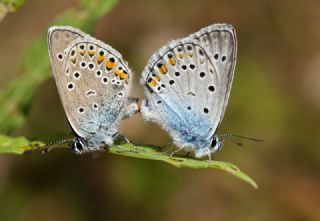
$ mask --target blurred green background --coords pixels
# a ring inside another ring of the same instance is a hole
[[[36,154],[22,156],[0,155],[0,221],[25,220],[164,220],[202,221],[265,220],[320,220],[320,141],[319,137],[320,125],[320,28],[320,2],[311,0],[302,1],[250,0],[237,1],[143,0],[104,1],[106,5],[102,7],[99,0],[28,0],[16,12],[7,14],[0,23],[0,112],[1,132],[14,136],[40,137],[52,134],[66,133],[70,131],[49,66],[45,37],[48,27],[59,23],[75,25],[119,50],[135,72],[132,96],[143,98],[143,92],[138,83],[140,74],[152,53],[169,40],[182,37],[212,23],[225,22],[233,24],[237,31],[239,47],[234,83],[224,120],[218,133],[230,132],[265,139],[264,143],[245,142],[245,147],[239,147],[228,141],[223,150],[215,155],[215,159],[233,162],[255,179],[259,186],[258,190],[223,172],[212,170],[177,169],[167,164],[105,154],[97,158],[88,155],[78,156],[67,150],[53,151],[46,155]],[[156,125],[146,123],[137,115],[121,123],[121,132],[135,143],[164,145],[169,141],[169,136]]]

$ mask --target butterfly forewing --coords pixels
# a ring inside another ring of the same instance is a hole
[[[219,80],[218,82],[217,93],[222,100],[219,109],[220,110],[218,114],[219,118],[218,122],[220,124],[224,114],[228,101],[231,89],[235,66],[236,65],[237,45],[236,34],[234,29],[231,25],[221,24],[216,24],[205,28],[194,34],[190,35],[190,37],[196,39],[205,47],[208,54],[215,68],[215,72]]]
[[[82,38],[87,35],[84,33],[80,32],[76,29],[72,27],[60,26],[53,26],[55,27],[51,27],[48,31],[48,42],[50,59],[52,66],[54,76],[59,76],[61,73],[62,69],[62,65],[65,61],[66,53],[66,51],[65,51],[72,42],[77,39]]]

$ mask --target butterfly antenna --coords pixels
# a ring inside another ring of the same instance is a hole
[[[260,139],[253,138],[239,135],[233,134],[227,133],[229,134],[223,134],[219,136],[223,138],[231,137],[235,137],[237,138],[249,140],[257,142],[264,142],[264,140]],[[242,142],[238,143],[238,145],[242,146],[242,143],[240,143]]]
[[[73,138],[69,138],[65,139],[62,139],[54,141],[44,145],[45,146],[40,146],[36,148],[36,150],[40,150],[43,152],[41,153],[46,153],[50,151],[57,146],[61,144],[62,144],[73,141]]]

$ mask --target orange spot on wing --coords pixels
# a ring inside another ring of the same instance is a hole
[[[114,60],[113,61],[110,59],[106,62],[106,66],[107,70],[110,70],[114,68],[116,64]]]
[[[98,55],[97,57],[97,61],[99,64],[106,58],[104,56],[100,55]]]
[[[184,53],[179,53],[178,56],[182,59],[184,57]]]
[[[74,64],[76,63],[76,57],[71,57],[70,61]]]
[[[157,83],[156,82],[153,78],[149,78],[148,81],[149,86],[153,87],[156,86]]]
[[[116,69],[114,73],[116,74],[114,75],[119,75],[123,72],[121,70],[117,69]]]
[[[95,52],[93,49],[92,51],[88,51],[89,56],[93,57],[92,56],[96,53]]]
[[[160,64],[159,66],[158,64],[158,69],[161,74],[166,74],[168,70],[167,69],[166,65],[162,64]]]
[[[155,75],[153,79],[157,80],[155,81],[160,81],[160,77],[156,75],[156,77]]]
[[[168,61],[169,64],[174,65],[176,64],[176,59],[174,58],[169,58]]]
[[[126,72],[122,72],[121,74],[120,72],[120,79],[122,80],[127,78],[128,74]]]

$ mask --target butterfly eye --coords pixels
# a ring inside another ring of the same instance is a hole
[[[77,138],[76,138],[73,144],[72,145],[72,149],[76,152],[81,152],[84,148],[85,145],[84,145],[83,141]]]

